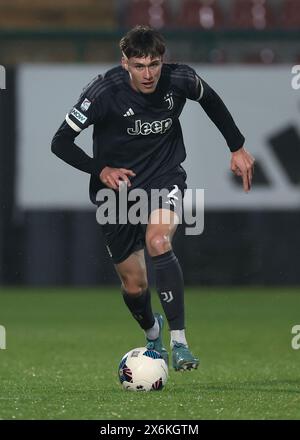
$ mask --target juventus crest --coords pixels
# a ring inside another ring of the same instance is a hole
[[[173,95],[172,97],[172,92],[167,93],[164,97],[164,101],[168,104],[168,110],[171,110],[173,108],[174,104]]]

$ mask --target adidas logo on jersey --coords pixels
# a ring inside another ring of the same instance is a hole
[[[167,119],[161,121],[145,122],[143,124],[141,120],[136,120],[135,123],[135,127],[133,128],[129,128],[127,129],[127,133],[131,135],[140,135],[159,134],[163,134],[168,130],[169,130],[173,122],[171,118],[167,118]]]
[[[134,115],[134,110],[133,112],[132,108],[129,108],[123,116],[126,117]]]

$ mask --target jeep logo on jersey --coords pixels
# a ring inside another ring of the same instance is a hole
[[[72,117],[73,115],[75,119],[76,119],[83,124],[86,122],[87,118],[86,116],[85,116],[79,111],[75,108],[74,107],[71,113]]]
[[[172,120],[173,119],[169,118],[161,121],[145,122],[143,124],[141,120],[136,120],[135,123],[135,127],[133,128],[128,128],[127,130],[128,134],[133,135],[137,135],[142,134],[140,135],[159,134],[163,134],[168,130],[169,130],[172,124]]]

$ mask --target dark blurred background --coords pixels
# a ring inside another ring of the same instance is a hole
[[[125,30],[137,24],[148,24],[161,30],[167,38],[169,46],[168,58],[184,59],[189,62],[230,63],[248,63],[259,62],[264,64],[281,63],[297,63],[300,58],[299,39],[300,17],[299,0],[123,0],[62,0],[58,1],[44,0],[0,0],[0,55],[2,64],[8,65],[23,62],[84,62],[115,61],[119,59],[119,51],[116,43],[123,34]]]
[[[88,206],[87,181],[84,180],[86,203],[68,203],[73,186],[63,199],[53,197],[61,191],[50,187],[43,195],[43,202],[32,202],[30,196],[43,189],[43,172],[37,180],[36,169],[45,170],[34,150],[44,151],[46,165],[52,136],[80,92],[80,88],[73,89],[72,80],[63,82],[65,90],[70,88],[70,100],[62,105],[59,101],[61,92],[56,90],[57,78],[48,80],[48,96],[52,95],[52,102],[45,102],[43,76],[52,72],[85,72],[119,63],[120,57],[118,42],[127,29],[137,24],[148,24],[160,30],[165,37],[168,47],[166,61],[190,62],[201,74],[203,68],[209,83],[210,74],[222,95],[222,74],[236,79],[226,83],[224,99],[240,122],[247,139],[247,146],[258,160],[252,192],[243,199],[237,193],[237,183],[229,173],[229,155],[224,156],[226,147],[195,152],[185,167],[195,181],[197,172],[192,169],[193,163],[204,162],[210,176],[214,158],[225,157],[224,188],[212,182],[207,186],[211,193],[222,194],[221,200],[213,199],[206,205],[204,233],[198,236],[185,236],[182,228],[178,231],[174,245],[182,265],[187,284],[224,285],[298,285],[300,281],[300,221],[299,217],[300,201],[299,185],[300,181],[299,89],[292,87],[292,67],[300,63],[300,0],[294,0],[87,0],[0,0],[0,64],[6,68],[6,89],[0,91],[0,284],[5,285],[88,285],[113,284],[118,281],[104,246],[101,232],[92,206]],[[51,166],[59,168],[58,182],[66,174],[79,183],[79,173],[51,158]],[[37,134],[46,119],[49,130],[41,141]],[[88,82],[85,75],[80,83],[82,87]],[[193,111],[189,106],[186,121]],[[40,96],[39,81],[43,84]],[[35,116],[31,122],[31,111]]]

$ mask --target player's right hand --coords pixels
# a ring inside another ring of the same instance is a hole
[[[129,188],[131,185],[131,183],[128,177],[129,176],[134,177],[136,174],[131,170],[130,170],[123,168],[114,168],[110,167],[106,166],[108,167],[103,168],[99,176],[100,179],[103,184],[110,188],[115,190],[119,190],[122,182],[125,182]]]

